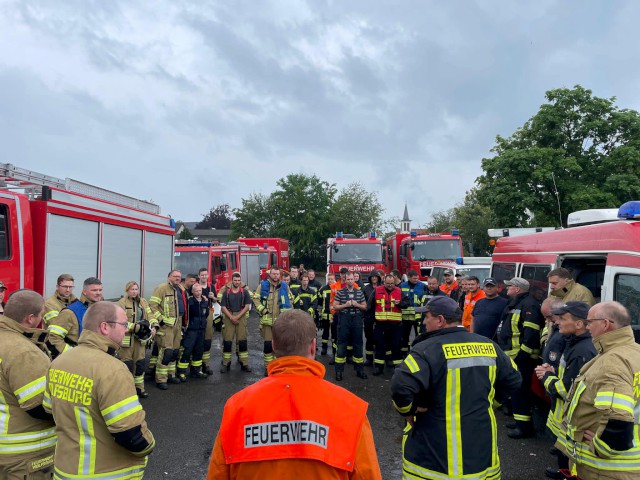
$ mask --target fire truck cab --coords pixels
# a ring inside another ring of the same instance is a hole
[[[343,266],[350,271],[359,272],[366,277],[372,270],[384,271],[385,267],[384,263],[382,241],[376,237],[375,232],[371,232],[367,237],[361,238],[357,238],[353,235],[345,234],[342,232],[337,232],[335,237],[327,238],[327,272],[336,274]]]
[[[541,301],[547,297],[549,289],[547,275],[553,268],[564,267],[570,271],[575,281],[589,289],[597,301],[617,301],[625,305],[630,312],[633,324],[640,325],[640,228],[640,201],[624,203],[617,211],[617,218],[612,221],[602,220],[602,211],[583,211],[569,216],[569,228],[498,239],[492,258],[492,275],[499,283],[500,288],[504,288],[504,281],[517,275],[530,281],[532,295]]]

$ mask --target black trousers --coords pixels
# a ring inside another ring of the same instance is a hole
[[[391,359],[394,365],[400,364],[402,360],[401,354],[402,336],[402,322],[398,321],[376,321],[374,327],[375,359],[374,363],[377,368],[383,368],[385,364],[386,352],[391,350]]]
[[[185,333],[182,341],[183,351],[181,358],[178,365],[178,371],[185,372],[191,362],[192,370],[199,371],[202,366],[202,358],[204,350],[204,345],[205,329],[188,329]]]
[[[532,376],[536,365],[536,361],[530,358],[516,361],[516,364],[522,376],[522,383],[520,388],[512,393],[511,401],[514,420],[515,420],[520,428],[527,430],[533,429],[532,415],[531,388]]]
[[[357,370],[363,370],[363,319],[361,314],[349,315],[351,314],[341,314],[338,322],[337,331],[338,336],[337,351],[335,359],[335,364],[336,372],[343,372],[346,361],[347,346],[353,346],[353,362]]]
[[[374,319],[370,317],[364,319],[364,333],[366,342],[365,343],[365,355],[374,355]]]

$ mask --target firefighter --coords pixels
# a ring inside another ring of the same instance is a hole
[[[335,337],[331,336],[332,331],[333,317],[332,309],[330,301],[331,293],[332,293],[331,288],[335,281],[334,273],[326,273],[326,285],[321,287],[318,293],[318,302],[320,310],[320,328],[322,329],[321,354],[326,356],[331,337],[333,355],[335,355]]]
[[[177,367],[177,377],[180,382],[187,382],[187,372],[190,368],[190,375],[192,378],[203,379],[209,375],[202,371],[202,358],[204,346],[204,341],[207,319],[211,314],[209,307],[209,300],[202,293],[202,287],[198,284],[194,284],[191,289],[192,294],[187,301],[188,321],[187,326],[183,325],[182,329],[183,337]]]
[[[507,294],[510,299],[503,313],[497,332],[498,343],[502,349],[516,364],[522,376],[522,385],[512,396],[512,409],[516,427],[508,431],[508,437],[516,439],[534,436],[534,429],[531,410],[531,379],[540,354],[540,333],[544,322],[540,310],[540,305],[529,293],[529,282],[521,277],[515,277],[504,282],[507,287]]]
[[[413,330],[417,337],[419,322],[422,314],[415,312],[415,307],[421,307],[425,293],[425,285],[419,279],[417,270],[409,270],[407,273],[408,280],[399,285],[404,303],[402,310],[402,343],[401,350],[403,359],[409,351],[411,330]]]
[[[318,292],[323,285],[316,277],[316,275],[315,270],[309,269],[308,268],[307,273],[309,280],[309,285],[317,290]]]
[[[346,390],[323,380],[325,370],[322,364],[314,360],[316,348],[316,328],[312,319],[302,311],[290,310],[279,315],[273,326],[273,347],[278,358],[269,365],[269,378],[248,387],[231,397],[225,405],[221,424],[210,459],[206,480],[254,479],[266,480],[291,478],[320,479],[382,480],[372,433],[366,414],[367,404]],[[269,407],[265,408],[265,399],[269,399]]]
[[[569,301],[583,301],[587,303],[591,306],[595,305],[595,300],[590,290],[584,286],[574,281],[569,270],[561,267],[550,271],[547,275],[550,289],[550,296],[561,300],[565,303]]]
[[[480,282],[477,276],[468,276],[466,280],[467,290],[465,297],[463,311],[462,324],[468,331],[472,331],[472,323],[473,315],[472,313],[475,306],[478,301],[486,297],[485,292],[480,287]]]
[[[440,285],[440,289],[451,298],[458,301],[459,293],[460,290],[459,285],[452,269],[445,269],[443,273],[443,277],[444,281],[442,285]]]
[[[181,274],[179,270],[172,270],[169,274],[166,282],[157,286],[152,295],[149,302],[152,311],[159,323],[159,328],[155,337],[158,348],[158,359],[155,377],[157,387],[162,390],[168,390],[168,383],[177,384],[181,382],[175,375],[181,340],[181,331],[187,304],[186,293],[180,286]]]
[[[54,359],[63,352],[77,345],[79,336],[82,332],[83,326],[83,318],[89,306],[96,302],[102,300],[103,285],[99,279],[94,277],[89,277],[84,281],[81,298],[71,302],[68,306],[61,310],[58,316],[50,319],[48,327],[49,337],[48,335],[47,345]]]
[[[294,298],[296,297],[300,288],[301,284],[300,274],[301,274],[300,270],[295,266],[291,266],[289,273],[289,281],[287,282]],[[285,275],[283,278],[287,277]]]
[[[586,321],[598,355],[583,367],[568,393],[563,412],[563,422],[566,426],[565,439],[559,439],[557,444],[568,456],[579,477],[583,479],[615,479],[626,480],[637,479],[640,474],[640,450],[637,413],[640,409],[640,345],[635,343],[629,313],[623,305],[617,302],[602,302],[590,308]]]
[[[202,295],[209,300],[212,311],[212,315],[207,318],[207,323],[205,331],[204,344],[204,349],[202,359],[202,371],[208,375],[213,375],[213,371],[211,368],[211,349],[213,341],[214,333],[216,331],[220,332],[222,328],[222,321],[220,316],[214,314],[214,306],[219,303],[218,294],[216,291],[216,284],[215,277],[209,284],[209,273],[207,268],[200,268],[198,275],[198,282],[202,288]]]
[[[98,302],[89,308],[85,317],[85,327],[80,337],[78,347],[54,360],[47,374],[47,384],[44,407],[55,416],[58,439],[54,463],[56,479],[79,479],[115,478],[142,479],[148,456],[155,446],[155,440],[145,421],[145,413],[140,404],[130,374],[125,365],[114,357],[128,329],[127,315],[121,307],[112,302]]]
[[[274,320],[281,312],[292,308],[293,297],[287,284],[280,281],[280,276],[281,270],[277,267],[271,267],[269,274],[269,278],[262,281],[253,296],[253,301],[257,312],[260,316],[260,329],[264,342],[263,350],[265,369],[268,367],[269,363],[274,359],[272,345],[272,333],[271,328]]]
[[[304,272],[301,277],[301,283],[295,295],[293,291],[291,292],[294,296],[294,301],[293,305],[295,309],[299,309],[308,312],[314,319],[317,306],[317,291],[309,285],[309,276]]]
[[[73,296],[74,282],[74,278],[69,274],[62,274],[57,278],[56,289],[55,293],[45,300],[45,314],[43,317],[43,324],[46,329],[51,319],[57,317],[62,309],[66,307],[72,302],[76,300],[75,294]]]
[[[557,369],[550,365],[545,363],[535,368],[537,378],[542,381],[546,391],[552,400],[552,406],[549,412],[546,425],[555,437],[564,438],[566,433],[562,422],[562,413],[566,397],[573,381],[580,371],[583,365],[597,355],[593,344],[591,336],[586,327],[586,320],[590,306],[585,302],[568,302],[552,310],[559,328],[559,334],[567,338],[566,347],[563,352]],[[550,478],[560,479],[564,478],[559,469],[550,467],[545,470],[545,475]],[[568,469],[568,458],[561,454],[558,458],[558,465],[560,469]]]
[[[357,377],[364,379],[368,379],[363,367],[363,313],[367,308],[367,304],[363,291],[354,287],[355,280],[353,272],[346,273],[346,286],[337,292],[335,298],[333,305],[334,310],[339,317],[338,326],[338,345],[335,363],[336,381],[341,381],[343,378],[344,366],[346,362],[347,346],[349,345],[353,346],[353,361],[355,368]]]
[[[0,437],[0,478],[12,480],[23,479],[43,480],[52,478],[54,452],[56,441],[56,435],[52,416],[43,409],[46,375],[50,362],[43,342],[48,332],[37,328],[44,313],[44,299],[32,290],[21,290],[13,293],[5,306],[4,316],[0,317],[0,413],[2,429]]]
[[[367,303],[367,309],[364,315],[365,352],[365,359],[364,366],[370,367],[373,366],[374,352],[374,334],[375,312],[375,307],[372,299],[375,293],[375,289],[382,284],[382,278],[380,272],[374,269],[369,276],[369,281],[363,289]]]
[[[248,342],[248,331],[247,327],[248,319],[248,314],[252,302],[250,293],[246,286],[242,284],[241,273],[235,272],[232,276],[232,283],[223,287],[220,292],[222,311],[224,315],[222,332],[223,336],[223,346],[222,361],[220,372],[225,373],[229,371],[231,363],[233,340],[237,341],[238,359],[241,365],[241,370],[245,372],[252,372],[249,365]]]
[[[390,351],[391,361],[394,367],[401,363],[402,323],[401,308],[404,306],[401,289],[395,285],[395,278],[391,273],[384,276],[384,284],[377,287],[371,301],[373,302],[375,319],[374,331],[375,357],[374,361],[375,367],[373,374],[375,376],[381,375],[384,371],[386,354]]]
[[[125,286],[125,294],[118,302],[127,315],[129,323],[128,330],[123,339],[122,346],[118,353],[118,358],[123,361],[133,375],[137,394],[141,398],[147,398],[148,394],[144,387],[144,379],[146,346],[158,328],[158,322],[146,300],[139,295],[140,290],[137,281],[129,281]]]
[[[415,339],[410,353],[395,371],[391,383],[392,400],[395,407],[408,423],[403,443],[403,478],[426,479],[500,479],[500,465],[497,447],[497,428],[492,408],[494,399],[500,400],[520,385],[520,375],[508,357],[489,339],[466,331],[461,325],[461,311],[456,301],[446,296],[437,296],[427,303],[424,322],[427,332]]]
[[[440,289],[437,277],[429,276],[427,279],[427,285],[422,299],[421,306],[425,306],[428,301],[437,296],[446,296],[446,293]],[[424,313],[416,312],[417,323],[419,321],[418,329],[419,333],[424,333],[424,325],[422,322]]]

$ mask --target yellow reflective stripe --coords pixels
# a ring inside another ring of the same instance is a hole
[[[525,352],[529,354],[533,354],[534,353],[534,349],[531,348],[524,344],[520,346],[520,349]]]
[[[155,296],[151,296],[149,300],[149,302],[157,303],[159,306],[162,302],[162,301],[160,297]]]
[[[420,370],[419,366],[410,353],[405,359],[404,362],[407,366],[412,374],[416,373]]]
[[[511,332],[512,336],[511,340],[512,346],[512,350],[518,350],[520,346],[520,340],[519,342],[520,332],[518,326],[521,310],[513,310],[511,317]]]
[[[121,419],[133,414],[134,413],[142,410],[142,407],[138,400],[137,394],[123,400],[101,411],[103,417],[107,426],[109,426]]]
[[[107,472],[100,474],[93,474],[89,477],[80,475],[70,474],[63,472],[56,467],[54,467],[55,472],[54,477],[55,480],[75,480],[83,478],[114,480],[138,480],[143,478],[144,471],[146,467],[148,459],[145,456],[144,460],[144,464],[113,471]],[[155,439],[151,446],[138,454],[145,455],[152,450],[155,445]]]
[[[611,458],[602,458],[591,452],[591,448],[587,445],[581,442],[575,442],[561,436],[557,440],[571,455],[578,463],[586,465],[599,470],[617,472],[640,472],[640,446],[635,446],[629,450],[622,452],[616,452],[616,455]],[[596,437],[594,437],[594,446],[596,441]],[[575,447],[575,455],[573,452]]]
[[[499,480],[501,477],[501,472],[499,463],[491,466],[481,472],[474,474],[462,474],[458,477],[454,477],[443,473],[427,469],[412,463],[405,458],[403,460],[403,479],[416,480],[432,479],[437,480],[461,479],[468,480]],[[407,436],[405,430],[405,435],[403,435],[403,449]]]
[[[45,388],[46,380],[45,375],[35,380],[20,388],[14,392],[16,397],[18,401],[21,405],[28,400],[39,394],[44,392]]]
[[[399,413],[404,414],[402,415],[408,414],[412,407],[412,403],[411,403],[405,407],[401,407],[399,406],[392,400],[393,405]]]
[[[446,426],[447,454],[448,475],[455,478],[463,476],[463,467],[461,433],[460,400],[460,369],[448,369],[446,383]]]
[[[532,418],[530,415],[525,415],[515,414],[514,412],[513,416],[514,420],[524,422],[529,422],[533,419]]]
[[[44,409],[50,412],[51,410],[51,398],[48,390],[46,388],[45,390],[42,404]]]
[[[532,322],[526,321],[523,323],[523,327],[526,327],[531,328],[535,330],[540,330],[540,325],[537,324]]]
[[[43,450],[56,444],[57,438],[54,427],[38,432],[29,432],[17,434],[3,435],[0,436],[0,454],[17,454],[26,453]]]
[[[54,334],[63,338],[64,339],[68,334],[68,330],[58,325],[49,325],[48,327],[48,331],[50,334]]]
[[[79,434],[78,446],[79,446],[78,474],[83,475],[92,475],[95,470],[96,446],[93,422],[88,408],[84,407],[74,407],[74,411]]]
[[[497,445],[497,424],[493,407],[493,405],[495,398],[495,387],[494,389],[497,371],[497,367],[496,364],[489,366],[489,380],[491,387],[488,398],[488,414],[490,418],[492,435],[492,465],[498,465],[499,461]]]
[[[594,401],[594,407],[600,407],[616,409],[629,413],[633,416],[634,414],[635,400],[631,397],[623,394],[610,392],[598,392]]]
[[[58,316],[59,315],[59,311],[57,310],[52,310],[48,312],[42,317],[44,322],[48,322],[49,320]]]
[[[582,380],[581,380],[576,387],[573,397],[571,399],[569,406],[567,410],[567,423],[570,423],[575,409],[576,408],[580,397],[586,388],[586,386]]]
[[[8,433],[9,419],[10,418],[9,407],[3,395],[2,391],[0,391],[0,433],[6,434]],[[2,359],[0,359],[0,364],[2,363]]]

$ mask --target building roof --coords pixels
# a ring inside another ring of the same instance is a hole
[[[408,208],[406,202],[405,205],[404,212],[402,220],[404,222],[409,222],[410,220],[408,212]]]

